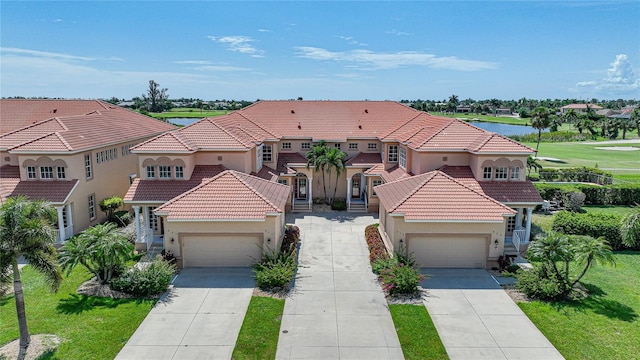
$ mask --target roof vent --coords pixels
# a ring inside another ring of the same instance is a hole
[[[367,113],[368,113],[368,109],[365,109],[364,112]]]
[[[301,129],[301,125],[299,122],[297,127],[299,128],[297,129]]]
[[[52,112],[53,113],[55,114],[57,111],[57,109],[53,109]]]
[[[361,129],[362,129],[362,125],[358,125],[358,128]]]
[[[291,112],[293,115],[295,112],[295,110],[292,109]]]

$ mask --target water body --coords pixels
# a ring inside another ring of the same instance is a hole
[[[531,133],[535,133],[538,131],[529,126],[517,125],[503,124],[499,123],[477,122],[471,121],[469,123],[486,130],[506,136],[515,135],[523,135]],[[199,120],[199,118],[170,118],[166,120],[173,124],[184,126],[191,124]]]
[[[520,125],[515,125],[498,123],[480,122],[470,121],[469,123],[477,127],[499,134],[506,136],[515,135],[523,135],[533,133],[537,133],[537,130],[530,126]],[[547,129],[543,131],[548,131]]]

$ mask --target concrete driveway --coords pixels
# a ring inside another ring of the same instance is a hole
[[[298,269],[293,293],[286,299],[277,350],[276,359],[403,359],[401,348],[384,295],[369,264],[368,251],[364,236],[364,227],[377,221],[371,216],[351,216],[344,214],[331,213],[326,215],[314,214],[288,216],[287,223],[295,223],[301,230],[301,244]]]
[[[454,360],[459,359],[519,359],[544,360],[563,359],[563,357],[501,288],[487,271],[480,269],[423,269],[423,273],[432,276],[423,282],[422,287],[429,289],[424,302],[450,358]]]
[[[116,358],[121,360],[130,359],[134,360],[189,359],[230,359],[255,285],[253,274],[250,268],[186,268],[174,279],[172,289],[161,298],[144,320]]]

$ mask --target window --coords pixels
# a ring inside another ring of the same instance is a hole
[[[270,145],[263,145],[263,158],[262,158],[264,162],[271,162],[272,160],[272,146]]]
[[[85,154],[85,174],[87,179],[93,178],[92,177],[92,171],[91,154]]]
[[[183,179],[184,177],[184,170],[182,166],[175,166],[174,170],[175,172],[175,178],[178,179]]]
[[[512,168],[511,169],[511,174],[510,178],[513,180],[519,180],[520,178],[520,168],[518,167],[514,167]]]
[[[390,145],[388,149],[388,161],[391,162],[398,162],[398,146],[396,145]]]
[[[156,231],[160,229],[158,227],[159,222],[158,221],[158,216],[153,211],[157,208],[155,207],[148,207],[148,213],[147,213],[149,221],[149,226],[152,230]]]
[[[486,180],[490,180],[492,177],[492,168],[490,167],[484,167],[483,170],[483,179]]]
[[[334,146],[335,148],[340,149],[341,149],[341,144],[339,143],[335,143]]]
[[[301,142],[301,150],[310,150],[311,148],[311,144],[307,142],[303,142],[302,144]]]
[[[406,169],[406,148],[402,147],[399,150],[399,166],[403,168],[404,169]]]
[[[288,185],[288,183],[287,179],[278,179],[278,181],[276,181],[280,184],[284,185]]]
[[[515,216],[512,216],[507,218],[507,232],[511,233],[512,232],[515,230],[516,224],[516,220]]]
[[[377,196],[376,192],[375,191],[375,186],[381,185],[382,184],[382,180],[380,179],[375,179],[373,180],[372,181],[372,196]]]
[[[170,178],[171,178],[171,167],[167,165],[159,165],[158,168],[159,178],[165,178],[163,179]]]
[[[496,167],[495,172],[495,179],[507,179],[508,173],[508,168],[506,167]]]
[[[367,149],[370,151],[374,151],[377,150],[377,143],[368,143]]]
[[[41,166],[40,169],[40,178],[43,179],[53,179],[53,167],[49,166]]]
[[[285,150],[291,150],[292,146],[291,148],[291,143],[289,142],[285,142],[283,143],[282,144],[282,149]]]
[[[56,172],[57,174],[57,178],[60,179],[65,179],[66,177],[65,171],[65,167],[61,166],[57,166]]]
[[[348,145],[348,149],[351,150],[358,150],[358,143],[349,143]]]
[[[92,194],[88,196],[88,207],[90,220],[92,220],[96,218],[95,198],[95,194]]]
[[[36,167],[32,166],[28,166],[26,172],[27,170],[27,178],[30,179],[35,179],[37,178],[36,171]]]
[[[155,178],[155,167],[153,166],[147,166],[146,168],[147,178],[151,179],[154,178]]]

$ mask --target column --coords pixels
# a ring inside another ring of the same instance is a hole
[[[140,206],[133,206],[134,211],[135,215],[136,233],[136,242],[141,242],[141,235],[140,216]]]
[[[70,237],[74,235],[73,222],[73,217],[72,213],[71,204],[70,203],[66,205],[67,225],[66,229],[67,228],[69,232],[69,234],[64,233],[66,237],[67,235]]]
[[[516,227],[516,229],[518,229],[522,227],[522,222],[523,208],[517,208],[517,212],[515,221]]]
[[[313,198],[313,194],[312,190],[313,186],[313,177],[308,177],[308,182],[307,186],[308,190],[308,194],[309,200],[308,198],[309,204],[309,209],[312,210]]]
[[[525,233],[525,239],[526,243],[529,243],[530,241],[531,221],[532,216],[532,212],[533,208],[529,207],[528,209],[527,207],[527,215]]]
[[[350,208],[351,197],[352,189],[352,179],[351,177],[347,177],[347,188],[346,203],[347,201],[348,211]]]
[[[57,213],[58,219],[58,230],[59,234],[58,235],[58,239],[56,239],[56,242],[61,242],[66,239],[65,234],[64,219],[64,215],[63,211],[64,207],[62,206],[56,206]]]

